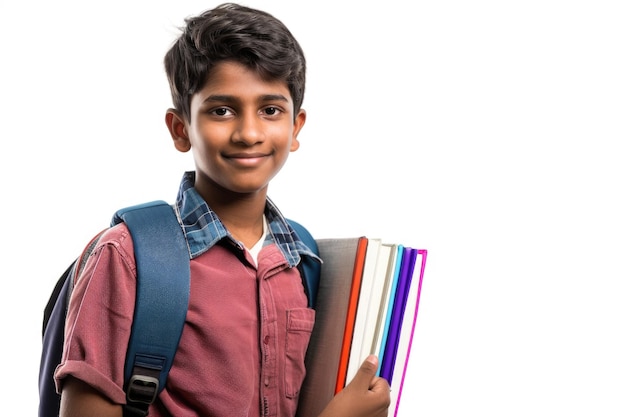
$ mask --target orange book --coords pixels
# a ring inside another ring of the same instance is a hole
[[[368,241],[367,237],[361,237],[358,242],[357,250],[356,254],[348,303],[348,307],[345,322],[345,327],[338,368],[337,379],[335,389],[336,394],[345,387],[353,333],[359,298],[361,283],[365,261]]]

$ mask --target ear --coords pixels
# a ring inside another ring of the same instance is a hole
[[[293,152],[299,149],[300,144],[297,138],[298,135],[305,123],[306,119],[306,111],[303,109],[301,109],[295,118],[294,123],[292,137],[292,141],[290,151]]]
[[[171,136],[174,142],[174,145],[177,150],[181,152],[188,152],[191,148],[191,143],[189,139],[187,127],[183,116],[175,109],[167,109],[165,117],[165,121]]]

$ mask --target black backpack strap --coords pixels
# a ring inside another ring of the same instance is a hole
[[[165,386],[167,375],[173,362],[187,314],[190,284],[190,262],[189,253],[183,232],[172,207],[163,201],[157,201],[121,209],[112,219],[112,225],[123,221],[127,226],[132,236],[137,268],[137,290],[135,308],[130,340],[127,352],[125,370],[125,387],[127,398],[127,404],[124,411],[124,416],[146,416],[150,405]]]

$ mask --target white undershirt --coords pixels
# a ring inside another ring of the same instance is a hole
[[[255,245],[254,244],[252,248],[247,249],[248,251],[251,255],[255,262],[255,264],[258,264],[258,257],[259,253],[263,246],[264,241],[266,237],[268,230],[268,226],[266,218],[264,214],[263,219],[263,231],[262,235]]]

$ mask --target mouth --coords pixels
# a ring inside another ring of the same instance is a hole
[[[253,153],[236,153],[224,155],[227,160],[234,164],[245,167],[254,167],[260,165],[271,155],[263,153],[255,152]]]

